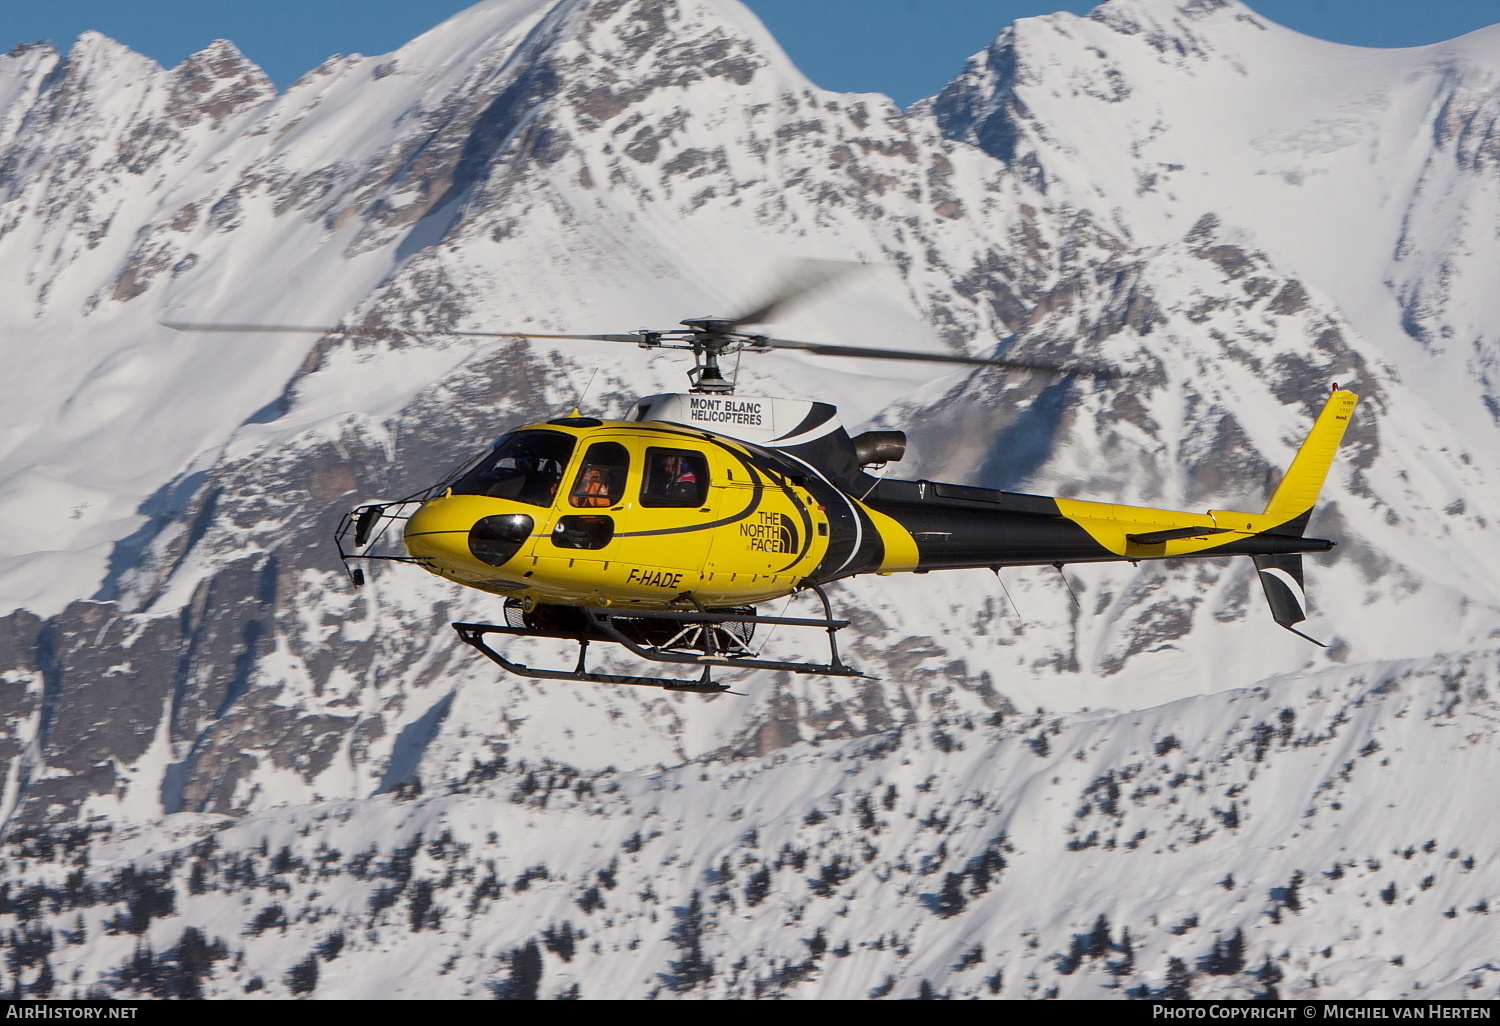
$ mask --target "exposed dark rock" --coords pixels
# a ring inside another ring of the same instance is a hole
[[[185,128],[207,117],[212,128],[218,128],[224,120],[274,97],[275,89],[261,70],[243,57],[235,46],[227,40],[219,39],[186,59],[172,71],[171,97],[165,111],[175,124]]]
[[[1306,308],[1308,301],[1306,292],[1301,283],[1295,280],[1287,280],[1267,307],[1269,312],[1284,315],[1296,314]]]

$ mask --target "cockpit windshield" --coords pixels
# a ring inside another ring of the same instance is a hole
[[[573,436],[559,432],[544,430],[526,430],[508,434],[500,439],[493,451],[451,487],[454,494],[482,495],[510,499],[537,506],[550,506],[576,443]]]

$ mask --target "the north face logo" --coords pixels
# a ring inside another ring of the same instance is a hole
[[[762,512],[753,519],[740,523],[740,535],[746,539],[748,548],[752,551],[780,554],[796,554],[799,550],[799,534],[795,521],[784,513]]]

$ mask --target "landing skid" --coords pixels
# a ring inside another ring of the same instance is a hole
[[[832,619],[827,598],[820,589],[814,589],[824,603],[825,619],[758,616],[748,612],[668,611],[624,610],[600,607],[577,608],[581,621],[576,628],[553,628],[475,623],[453,623],[459,638],[508,672],[525,677],[605,684],[649,686],[667,690],[715,694],[729,691],[729,686],[712,681],[710,668],[761,669],[828,676],[855,677],[868,676],[844,664],[838,653],[835,634],[849,622]],[[807,627],[827,631],[831,658],[827,664],[758,659],[730,625]],[[701,676],[694,680],[591,672],[586,666],[588,645],[594,641],[617,644],[647,661],[702,668]],[[530,667],[506,658],[487,641],[489,635],[555,638],[579,644],[578,664],[571,670]],[[643,629],[642,620],[658,623],[670,633],[659,644],[646,639],[656,632]]]

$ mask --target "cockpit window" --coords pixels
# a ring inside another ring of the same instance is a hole
[[[509,434],[501,438],[493,451],[451,487],[454,494],[482,495],[510,499],[537,506],[550,506],[575,445],[574,437],[565,433],[543,430],[528,430]]]

